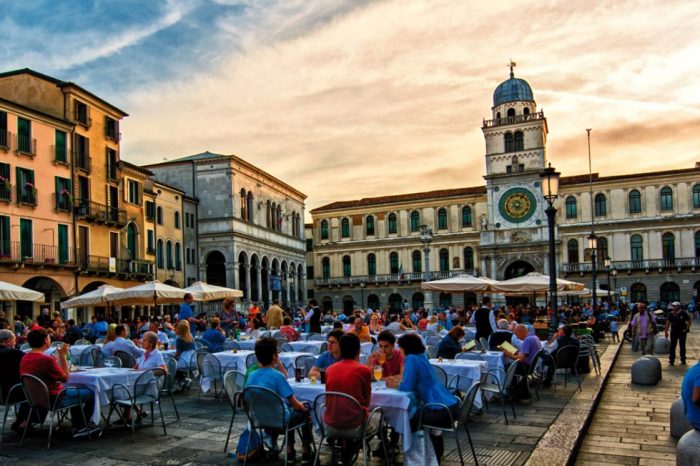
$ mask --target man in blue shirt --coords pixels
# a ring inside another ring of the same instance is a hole
[[[317,359],[315,364],[309,372],[309,377],[315,377],[320,378],[320,372],[325,370],[333,364],[341,360],[341,356],[339,342],[344,333],[341,329],[336,329],[328,333],[327,340],[327,351],[320,355]]]
[[[684,404],[685,415],[687,419],[694,428],[700,430],[700,361],[687,371],[682,382],[681,394]]]
[[[194,335],[197,331],[197,325],[200,324],[202,325],[206,323],[194,317],[194,311],[192,307],[193,297],[191,293],[186,293],[180,306],[179,313],[179,319],[188,321],[190,324],[191,330]]]
[[[113,356],[116,351],[123,351],[131,355],[137,361],[146,350],[137,347],[132,341],[127,339],[127,327],[124,325],[119,325],[115,328],[116,339],[104,345],[101,351],[106,356]]]

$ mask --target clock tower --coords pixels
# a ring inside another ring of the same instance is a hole
[[[546,206],[540,187],[540,173],[546,165],[546,152],[547,122],[542,110],[538,111],[531,87],[525,80],[515,77],[513,69],[516,63],[510,62],[510,77],[496,87],[493,96],[492,118],[484,121],[482,128],[485,140],[486,179],[488,214],[481,219],[481,273],[500,280],[515,277],[531,271],[546,272],[546,260],[548,235],[545,211]]]

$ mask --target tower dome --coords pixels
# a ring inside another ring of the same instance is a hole
[[[529,84],[525,80],[515,77],[511,66],[510,78],[498,85],[493,94],[493,106],[495,107],[505,103],[517,101],[534,101],[534,98],[532,90]]]

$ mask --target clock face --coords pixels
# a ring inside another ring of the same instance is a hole
[[[537,205],[536,199],[533,193],[527,189],[518,187],[507,190],[501,197],[499,201],[499,211],[502,217],[508,221],[514,223],[521,223],[530,219],[535,212]]]

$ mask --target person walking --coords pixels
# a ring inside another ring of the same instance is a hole
[[[631,323],[631,330],[633,338],[637,337],[642,351],[642,355],[650,354],[654,355],[654,335],[656,332],[656,320],[653,314],[648,311],[644,302],[639,302],[637,306],[638,311],[634,316]]]
[[[680,358],[682,366],[686,364],[686,338],[691,325],[691,321],[690,317],[686,311],[681,310],[681,306],[680,302],[672,302],[672,310],[667,319],[664,332],[666,338],[669,338],[669,329],[670,331],[670,344],[669,363],[672,367],[675,363],[676,347],[680,345]]]

